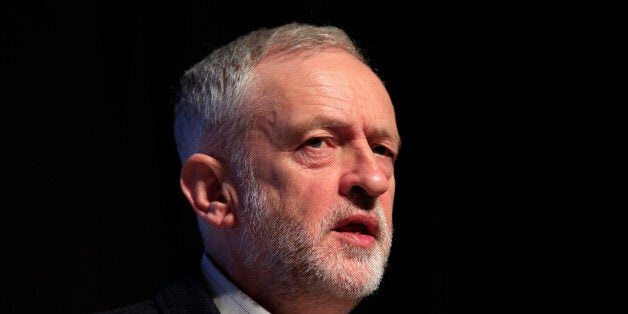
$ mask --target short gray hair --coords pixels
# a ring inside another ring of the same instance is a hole
[[[238,38],[230,43],[213,51],[204,59],[186,71],[180,80],[180,93],[175,109],[174,133],[180,160],[183,164],[193,154],[198,152],[208,154],[228,163],[234,162],[238,163],[246,159],[247,133],[253,123],[254,113],[246,104],[258,98],[254,95],[256,79],[253,68],[268,56],[279,55],[298,50],[310,52],[332,47],[344,50],[366,64],[365,58],[350,37],[342,30],[333,26],[317,26],[293,22],[288,24],[269,29],[261,28]]]

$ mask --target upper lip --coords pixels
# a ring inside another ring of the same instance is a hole
[[[362,225],[367,234],[377,238],[379,237],[379,223],[378,219],[372,216],[364,214],[355,214],[357,215],[352,215],[342,219],[335,224],[334,230],[338,231],[340,228],[352,225],[353,224],[358,225]]]

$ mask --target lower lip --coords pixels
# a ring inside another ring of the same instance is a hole
[[[366,248],[370,248],[374,246],[376,242],[374,237],[370,235],[361,234],[348,232],[336,232],[337,235],[343,240],[357,246]]]

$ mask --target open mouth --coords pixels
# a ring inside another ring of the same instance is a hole
[[[348,217],[340,221],[333,230],[337,232],[346,233],[369,236],[376,238],[378,237],[379,231],[378,223],[377,219],[367,215],[356,215],[354,216]]]
[[[364,224],[360,223],[350,223],[346,225],[344,225],[334,229],[335,231],[340,232],[345,232],[361,234],[369,234],[368,229]]]

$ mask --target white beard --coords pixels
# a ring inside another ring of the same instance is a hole
[[[294,297],[309,294],[321,297],[330,297],[354,300],[359,300],[371,294],[377,289],[385,271],[392,242],[392,233],[388,228],[381,204],[378,200],[374,209],[370,209],[378,216],[381,235],[373,249],[362,248],[346,243],[330,242],[329,237],[325,237],[339,219],[362,210],[348,204],[339,205],[328,209],[320,224],[316,226],[290,215],[284,204],[277,200],[270,200],[260,187],[252,184],[248,186],[250,192],[243,196],[242,208],[239,212],[241,225],[240,251],[244,256],[244,265],[253,273],[273,279],[273,290],[284,297]]]

